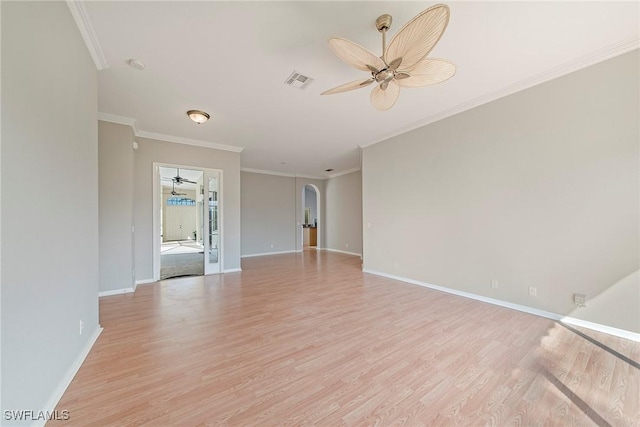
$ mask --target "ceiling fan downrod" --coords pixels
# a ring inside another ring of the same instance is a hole
[[[390,27],[392,22],[392,16],[388,14],[383,14],[377,18],[376,23],[376,27],[379,32],[382,33],[382,54],[381,59],[382,57],[383,61],[386,54],[386,33]]]

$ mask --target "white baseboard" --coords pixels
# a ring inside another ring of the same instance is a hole
[[[558,321],[564,323],[582,327],[626,339],[631,341],[640,342],[640,333],[636,333],[596,323],[554,313],[522,305],[483,296],[440,286],[434,285],[428,283],[389,274],[373,270],[363,269],[363,272],[405,282],[456,295],[488,303]]]
[[[52,413],[66,390],[77,373],[99,336],[104,329],[98,325],[98,327],[94,334],[83,348],[67,371],[57,387],[54,391],[44,407],[44,411],[47,412]],[[37,420],[35,426],[44,426],[47,420]]]
[[[567,316],[561,316],[559,320],[563,323],[586,328],[621,338],[636,342],[640,342],[640,333],[636,333],[592,322]]]
[[[236,268],[232,269],[227,269],[222,271],[222,273],[229,273],[240,272],[243,270],[240,268]]]
[[[361,253],[357,253],[339,250],[335,249],[327,248],[321,248],[321,250],[339,253],[356,256],[362,258],[362,254]]]
[[[288,251],[271,252],[254,254],[242,255],[241,258],[246,258],[264,256],[273,255],[286,254],[290,253],[294,253],[297,251],[292,250]]]
[[[134,292],[134,288],[121,288],[123,289],[119,289],[106,291],[99,292],[98,296],[101,297],[116,295],[129,293],[133,293]]]
[[[135,283],[136,286],[146,284],[154,283],[157,281],[153,279],[144,279],[142,280],[136,280]]]

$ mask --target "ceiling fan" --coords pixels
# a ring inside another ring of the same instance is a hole
[[[177,168],[177,174],[176,176],[172,178],[173,182],[179,185],[183,183],[189,183],[196,184],[196,182],[180,176],[179,173],[179,168]]]
[[[180,193],[175,191],[175,186],[176,182],[172,183],[172,190],[170,194],[173,196],[185,196],[188,194],[184,193]]]
[[[367,49],[344,38],[329,38],[329,44],[334,53],[346,63],[360,70],[369,72],[372,76],[365,80],[353,81],[323,92],[322,95],[334,94],[357,89],[376,83],[370,97],[372,105],[379,110],[389,110],[397,101],[401,87],[420,87],[443,82],[455,74],[457,66],[446,60],[427,57],[446,29],[449,19],[449,9],[447,5],[439,4],[430,7],[417,15],[398,31],[387,46],[386,41],[386,33],[392,24],[392,17],[386,13],[376,19],[376,28],[382,35],[382,55],[379,57]]]

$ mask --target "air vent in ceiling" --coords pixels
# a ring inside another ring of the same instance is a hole
[[[296,88],[303,89],[311,83],[313,79],[307,76],[305,76],[295,71],[293,71],[291,75],[285,80],[285,84]]]

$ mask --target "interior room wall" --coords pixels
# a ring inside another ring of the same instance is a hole
[[[319,214],[318,247],[324,242],[324,226],[322,222],[325,216],[323,202],[325,185],[324,180],[298,177],[293,177],[242,171],[242,255],[247,256],[277,252],[302,251],[302,226],[304,219],[303,192],[306,185],[314,185],[318,188],[320,201],[317,209]],[[268,227],[264,226],[264,217],[269,218]]]
[[[163,242],[167,241],[167,228],[168,222],[172,216],[181,215],[185,211],[192,215],[194,226],[192,231],[196,231],[196,239],[199,234],[199,227],[200,211],[197,205],[191,206],[167,205],[167,200],[172,197],[174,197],[171,193],[172,187],[168,187],[162,186],[162,209],[163,225],[162,240]],[[195,189],[188,190],[183,188],[176,188],[176,191],[185,195],[181,196],[195,201],[199,197]],[[189,238],[193,238],[193,234],[189,231]]]
[[[242,255],[246,256],[277,252],[288,252],[295,251],[295,178],[289,177],[254,173],[241,171],[241,180]]]
[[[362,255],[362,175],[360,170],[351,173],[331,178],[326,181],[326,248],[328,249]]]
[[[637,50],[415,130],[363,149],[364,269],[480,295],[633,332],[640,332],[640,287],[636,279],[640,261],[639,234],[639,80],[639,55]],[[576,309],[572,301],[573,293],[587,294],[587,308]],[[529,296],[529,287],[537,288],[537,296]],[[498,281],[498,289],[490,286],[491,280]],[[599,298],[606,298],[606,305],[600,303]]]
[[[135,266],[137,280],[148,280],[153,278],[153,234],[152,230],[153,204],[153,166],[154,162],[222,170],[223,200],[223,236],[224,242],[223,271],[240,268],[240,153],[137,137],[139,148],[135,157],[134,220],[136,225]]]
[[[1,309],[2,393],[3,423],[13,425],[32,425],[32,421],[22,423],[5,420],[4,410],[52,410],[99,332],[98,317],[98,176],[97,71],[65,2],[2,2],[1,29],[2,72],[1,76],[2,202],[2,305]],[[79,330],[80,320],[85,321],[82,335]]]
[[[130,127],[99,121],[98,126],[99,150],[98,154],[99,168],[99,228],[100,292],[104,292],[134,288],[133,233],[132,229],[133,223],[134,153],[133,147],[134,135],[133,131]]]

